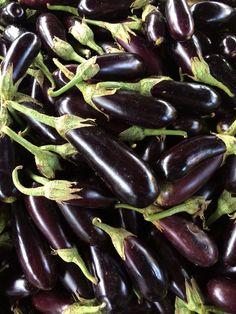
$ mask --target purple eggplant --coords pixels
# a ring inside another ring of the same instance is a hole
[[[155,97],[161,98],[172,103],[172,104],[179,112],[187,114],[192,114],[200,116],[204,116],[208,115],[212,113],[219,107],[221,103],[221,99],[219,94],[213,89],[205,85],[197,83],[178,82],[171,80],[163,80],[154,86],[151,91],[152,95]]]
[[[45,244],[35,228],[30,222],[20,202],[12,204],[12,223],[14,244],[15,244],[17,255],[23,271],[28,281],[34,286],[42,290],[50,290],[55,286],[57,277],[56,273],[55,264],[53,258],[50,254],[49,248],[47,248]]]
[[[236,36],[233,34],[229,33],[225,33],[218,39],[217,40],[217,45],[220,53],[226,57],[232,59],[236,57]]]
[[[210,130],[205,119],[188,116],[183,114],[175,121],[171,127],[172,129],[177,130],[182,130],[187,132],[188,136],[188,137],[192,137],[209,134]]]
[[[224,166],[222,171],[222,178],[224,178],[224,188],[229,192],[236,194],[236,167],[235,169],[236,163],[236,156],[234,155],[232,155],[227,158]]]
[[[186,259],[192,263],[201,267],[208,267],[213,265],[217,262],[218,258],[218,250],[216,244],[208,235],[208,234],[191,221],[177,215],[174,215],[157,221],[156,225],[160,227],[164,236],[168,239],[181,255],[183,255]]]
[[[11,2],[6,5],[0,8],[0,24],[4,26],[6,26],[10,24],[21,24],[26,20],[26,16],[25,11],[19,3],[13,2]]]
[[[11,45],[4,60],[1,64],[1,75],[6,75],[8,69],[11,64],[13,68],[13,83],[17,82],[25,74],[27,70],[34,60],[40,51],[41,45],[39,38],[35,34],[30,32],[26,32],[19,37],[14,40]]]
[[[132,288],[127,276],[122,267],[109,253],[107,249],[102,249],[95,246],[91,246],[90,250],[92,258],[92,267],[94,274],[98,279],[98,284],[94,288],[94,292],[96,297],[99,302],[105,302],[106,306],[103,313],[119,313],[126,309],[132,297]]]
[[[119,222],[118,224],[120,227],[125,229],[131,232],[136,235],[138,235],[140,230],[139,218],[138,213],[134,211],[130,211],[126,209],[120,208],[116,209],[116,210],[118,213],[118,218]]]
[[[161,12],[158,10],[153,10],[145,17],[144,24],[145,34],[148,40],[154,47],[156,46],[160,46],[166,39],[166,24],[165,19]]]
[[[2,287],[4,290],[4,294],[10,298],[15,299],[19,299],[31,296],[35,294],[38,290],[38,289],[31,285],[28,280],[27,280],[23,274],[15,274],[12,276],[8,277],[6,281],[4,282]]]
[[[68,1],[66,0],[18,0],[19,3],[26,7],[34,9],[46,9],[48,4],[53,5],[64,5],[62,4],[68,5]],[[71,1],[71,5],[76,4],[76,2],[78,1],[75,0]]]
[[[28,31],[24,28],[18,25],[10,24],[4,29],[3,34],[3,38],[9,42],[11,43],[17,38],[24,34],[24,33]]]
[[[204,135],[185,140],[174,146],[164,153],[159,160],[156,168],[159,174],[165,179],[169,181],[174,181],[184,177],[192,171],[203,161],[226,152],[226,147],[223,141],[215,136],[209,135]]]
[[[229,266],[234,267],[236,266],[236,225],[234,221],[233,221],[229,223],[229,224],[224,235],[224,241],[222,251],[222,259],[224,263],[225,264]]]
[[[220,309],[224,311],[226,311],[232,314],[236,313],[235,311],[236,307],[236,298],[235,300],[236,292],[236,282],[230,279],[221,277],[217,277],[212,279],[208,282],[207,287],[208,294],[212,303]]]
[[[194,23],[190,9],[186,0],[167,0],[166,3],[165,10],[165,14],[170,34],[175,40],[182,41],[190,39],[194,32]]]
[[[158,186],[151,169],[128,148],[124,144],[120,143],[110,135],[98,127],[93,125],[71,130],[66,133],[66,137],[71,144],[81,153],[88,163],[99,175],[105,182],[108,187],[112,190],[115,196],[122,201],[138,207],[144,207],[151,204],[156,198],[159,191]]]

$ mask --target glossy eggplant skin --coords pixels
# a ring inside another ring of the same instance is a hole
[[[152,248],[157,252],[166,268],[168,273],[169,281],[169,288],[173,294],[186,301],[186,291],[185,280],[189,281],[191,277],[188,272],[182,264],[180,258],[175,250],[165,238],[161,233],[161,232],[156,229],[152,229],[148,235],[148,241],[152,244]]]
[[[0,165],[0,200],[4,202],[5,201],[11,197],[15,197],[18,193],[13,183],[11,174],[15,166],[15,154],[14,143],[12,143],[10,138],[8,136],[4,136],[0,138],[0,149],[2,153],[1,152]]]
[[[52,49],[53,45],[53,39],[56,37],[64,41],[67,41],[65,29],[63,25],[57,16],[51,13],[46,12],[39,15],[37,19],[36,26],[37,32],[42,41],[42,43],[44,47],[50,55],[55,55],[55,54]]]
[[[116,38],[116,40],[127,52],[134,53],[138,55],[142,58],[146,65],[147,69],[147,75],[160,75],[160,76],[165,74],[163,64],[161,59],[159,55],[152,50],[150,48],[145,40],[139,36],[131,34],[130,35],[130,39],[129,43],[123,42],[121,38]]]
[[[161,206],[166,207],[170,207],[174,206],[183,202],[196,193],[212,176],[215,172],[221,165],[223,161],[223,156],[222,154],[215,157],[208,159],[204,161],[189,174],[179,180],[172,183],[164,183],[161,187],[160,193],[157,201]]]
[[[191,172],[197,166],[203,161],[207,159],[221,154],[226,152],[226,147],[223,141],[217,137],[213,135],[202,135],[204,136],[199,136],[189,139],[187,139],[172,147],[162,155],[157,164],[156,168],[158,172],[164,179],[172,182],[182,178]]]
[[[7,41],[11,43],[12,42],[17,38],[19,37],[27,31],[26,29],[18,25],[10,24],[4,29],[3,34],[3,38],[7,40]]]
[[[191,221],[177,215],[174,215],[161,219],[158,223],[162,230],[163,234],[177,250],[180,254],[184,256],[187,260],[196,265],[202,267],[209,267],[213,265],[217,262],[218,258],[218,250],[216,244],[208,235],[208,234]]]
[[[6,26],[10,24],[20,24],[25,21],[26,15],[25,16],[25,11],[19,3],[13,2],[11,2],[9,3],[3,7],[0,8],[0,24],[4,26]]]
[[[217,277],[212,279],[208,282],[207,287],[208,294],[212,303],[220,309],[224,311],[226,311],[233,314],[236,313],[235,311],[236,307],[236,297],[235,299],[236,291],[236,282],[230,279],[221,277]]]
[[[229,224],[224,235],[224,241],[222,249],[222,259],[224,263],[225,264],[229,266],[234,267],[236,266],[236,225],[233,220],[232,222],[229,223]]]
[[[191,5],[191,10],[194,20],[196,27],[200,29],[216,28],[223,24],[225,24],[230,20],[233,15],[233,8],[227,4],[221,3],[214,1],[202,1],[198,3],[195,3],[192,7]]]
[[[105,302],[107,306],[103,311],[105,313],[119,313],[125,310],[132,297],[132,288],[130,283],[122,267],[112,256],[106,248],[102,249],[95,246],[91,246],[90,249],[92,260],[92,267],[94,275],[98,280],[98,284],[93,286],[95,295],[99,303]]]
[[[108,0],[80,0],[78,4],[78,12],[79,12],[81,16],[86,16],[86,17],[94,19],[111,18],[124,13],[125,14],[128,12],[133,1],[131,0],[122,0],[118,2],[114,2],[112,3]]]
[[[149,128],[159,128],[164,127],[171,123],[175,120],[177,115],[176,111],[173,106],[169,103],[165,101],[153,98],[154,97],[142,95],[138,93],[130,91],[117,91],[116,94],[96,97],[92,99],[96,106],[103,112],[108,115],[112,118],[116,118],[129,124]]]
[[[57,279],[56,270],[53,258],[50,254],[49,248],[46,247],[45,244],[35,228],[30,222],[22,205],[18,202],[19,203],[13,203],[11,212],[12,218],[13,237],[19,262],[26,277],[29,282],[34,286],[42,290],[48,290],[52,289],[55,285]]]
[[[123,228],[132,233],[136,235],[138,235],[140,227],[139,222],[139,218],[138,213],[134,211],[121,208],[119,208],[115,210],[117,210],[119,223],[119,227]]]
[[[67,291],[60,289],[61,290],[56,289],[58,290],[45,291],[41,291],[37,294],[31,298],[32,303],[36,310],[37,310],[41,313],[54,314],[62,314],[65,309],[70,305],[74,302],[73,301],[70,296],[70,295],[65,292]]]
[[[208,115],[212,113],[219,107],[221,103],[221,99],[219,94],[213,89],[205,85],[197,83],[178,82],[173,80],[163,80],[152,88],[151,92],[154,97],[157,97],[171,102],[172,104],[177,110],[179,112],[192,115],[193,113],[197,116],[204,116]]]
[[[24,196],[24,203],[28,213],[34,222],[37,227],[42,233],[45,237],[53,249],[57,250],[58,249],[62,249],[71,248],[73,245],[70,240],[68,236],[63,229],[63,226],[61,221],[61,217],[59,216],[58,209],[55,202],[51,201],[44,197]],[[37,184],[33,184],[32,188],[40,185]]]
[[[156,302],[152,303],[152,313],[159,314],[174,314],[175,312],[173,299],[172,301],[171,296],[167,295],[167,297],[163,299]]]
[[[148,40],[154,47],[156,46],[160,46],[166,39],[166,24],[165,19],[161,12],[157,10],[153,11],[146,16],[144,23],[145,34]]]
[[[39,39],[35,34],[30,32],[26,32],[19,37],[14,40],[8,50],[7,54],[5,58],[1,64],[1,75],[5,75],[10,64],[12,64],[13,68],[13,83],[16,83],[26,72],[28,68],[32,63],[39,52],[41,47],[41,43]]]
[[[176,40],[180,41],[184,41],[190,39],[194,32],[194,22],[191,13],[190,9],[188,6],[187,1],[183,0],[167,0],[166,3],[165,10],[165,14],[170,35]]]
[[[85,299],[90,299],[94,298],[92,287],[90,283],[82,273],[78,266],[73,263],[67,263],[61,262],[59,261],[60,265],[59,270],[59,278],[64,287],[68,290],[68,292],[75,295],[76,294]]]
[[[166,296],[168,287],[168,279],[166,271],[159,260],[154,251],[151,249],[144,243],[135,236],[129,236],[124,239],[124,251],[125,257],[124,262],[128,273],[134,285],[145,299],[154,302]]]
[[[23,274],[20,274],[12,276],[4,283],[3,282],[3,287],[4,293],[7,297],[15,299],[19,299],[31,296],[37,292],[38,290],[37,288],[33,287],[25,277]]]
[[[66,135],[67,140],[83,155],[90,167],[94,169],[119,200],[134,206],[142,208],[151,204],[156,198],[159,192],[159,188],[153,173],[151,169],[141,160],[126,146],[118,141],[112,136],[96,126],[89,126],[71,130],[67,132]]]
[[[8,43],[3,37],[0,37],[0,55],[4,57],[5,57],[9,48],[9,44]]]
[[[96,212],[86,209],[75,206],[69,206],[71,205],[60,203],[62,204],[58,204],[59,208],[65,219],[79,239],[90,245],[101,245],[108,240],[106,233],[92,224],[92,220],[96,217]]]
[[[229,192],[233,194],[236,194],[236,156],[234,155],[227,157],[225,164],[223,168],[222,178],[224,179],[224,188]]]
[[[236,57],[236,36],[232,33],[226,33],[221,36],[220,37],[217,41],[218,48],[220,53],[226,57],[232,59]]]
[[[174,123],[171,127],[172,129],[177,130],[182,130],[187,132],[188,133],[188,137],[193,137],[202,135],[209,134],[210,130],[207,124],[207,121],[201,118],[194,117],[183,115],[181,115]]]

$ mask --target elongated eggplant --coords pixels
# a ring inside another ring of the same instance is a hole
[[[225,264],[229,266],[234,267],[236,266],[236,225],[233,220],[232,222],[229,223],[229,224],[224,235],[224,241],[222,251],[222,259]]]
[[[212,303],[221,309],[221,310],[226,311],[230,313],[235,313],[236,305],[236,301],[235,297],[236,293],[236,282],[230,279],[222,277],[217,277],[212,279],[208,282],[207,287],[208,294]]]
[[[171,207],[181,203],[185,201],[199,190],[212,176],[215,172],[221,165],[223,161],[223,156],[222,154],[215,157],[208,159],[204,161],[189,174],[179,180],[172,183],[167,182],[162,185],[160,193],[157,200],[158,204],[164,207]]]
[[[14,40],[10,47],[4,60],[1,64],[1,75],[5,76],[10,65],[12,65],[13,69],[13,83],[17,82],[26,72],[28,68],[32,63],[39,52],[41,47],[41,43],[39,39],[35,34],[30,32],[26,32],[19,37]]]
[[[126,309],[128,304],[132,297],[132,288],[127,276],[122,267],[109,253],[107,249],[102,249],[95,246],[91,246],[90,250],[92,258],[92,267],[94,274],[98,279],[98,284],[94,287],[94,291],[95,295],[99,302],[106,302],[106,307],[103,311],[106,313],[117,313],[121,312]]]
[[[141,208],[149,205],[156,199],[159,189],[153,173],[149,167],[141,160],[126,146],[98,127],[93,125],[71,130],[66,133],[66,137],[71,144],[82,154],[89,164],[99,175],[105,182],[109,188],[113,191],[114,195],[124,202]]]
[[[19,193],[17,191],[14,185],[11,176],[11,174],[15,165],[15,152],[14,143],[12,143],[10,138],[8,136],[4,136],[0,138],[0,149],[2,153],[0,160],[0,179],[1,177],[0,184],[0,200],[4,202],[8,202]]]
[[[228,33],[224,33],[218,40],[217,38],[217,43],[219,51],[222,54],[226,57],[231,58],[235,58],[236,56],[236,37],[234,34]]]
[[[194,32],[194,22],[191,13],[190,8],[189,8],[186,0],[167,0],[166,3],[165,10],[165,14],[170,34],[175,40],[182,41],[190,39]]]
[[[191,10],[194,20],[196,27],[200,29],[215,28],[227,23],[231,18],[233,15],[233,8],[227,4],[221,3],[214,1],[200,1],[199,3],[195,3],[192,7],[191,5]]]
[[[53,288],[56,283],[57,278],[54,260],[50,254],[49,249],[45,245],[45,244],[35,228],[30,222],[20,202],[12,204],[12,226],[13,230],[14,242],[19,261],[21,265],[23,271],[28,281],[34,286],[42,290],[49,290]]]
[[[92,220],[96,217],[95,213],[90,210],[81,208],[79,208],[76,206],[69,206],[71,205],[60,203],[62,204],[58,204],[59,207],[61,212],[68,223],[72,229],[79,239],[90,245],[103,245],[103,243],[107,240],[107,236],[103,231],[98,228],[97,228],[92,224]]]
[[[163,235],[157,230],[153,228],[148,235],[148,240],[152,247],[157,252],[165,266],[167,270],[169,278],[169,286],[171,291],[177,296],[183,300],[186,300],[186,291],[185,280],[189,281],[191,277],[188,272],[182,264],[178,255],[174,248],[170,246],[170,245]]]
[[[177,250],[183,256],[192,263],[201,267],[208,267],[213,265],[217,262],[218,258],[218,251],[217,247],[215,243],[208,235],[208,234],[191,221],[177,215],[174,215],[169,217],[161,219],[157,223],[161,228],[163,234],[171,243]]]
[[[129,124],[134,125],[140,126],[148,128],[159,128],[164,127],[173,122],[176,118],[176,111],[173,106],[169,103],[165,101],[156,99],[152,97],[143,95],[130,91],[117,91],[115,94],[95,97],[93,97],[93,101],[98,108],[103,112],[111,117],[116,118]]]
[[[94,296],[92,288],[89,281],[86,279],[80,270],[75,264],[71,263],[60,263],[59,272],[59,278],[61,282],[68,291],[70,293],[76,295],[76,294],[85,299],[92,299]]]
[[[128,43],[119,38],[116,38],[117,42],[128,52],[137,54],[138,55],[142,58],[146,65],[147,69],[147,74],[150,75],[163,75],[164,73],[163,64],[161,59],[159,55],[152,50],[150,48],[143,38],[140,37],[136,35],[130,34],[130,40]]]
[[[35,308],[36,309],[42,313],[53,314],[62,314],[64,310],[65,311],[67,307],[73,303],[73,301],[68,292],[67,294],[66,291],[62,289],[54,289],[56,290],[46,291],[41,291],[37,294],[31,298],[32,303]]]
[[[129,275],[132,280],[134,286],[139,292],[142,297],[150,301],[157,301],[166,296],[168,287],[168,279],[166,271],[156,253],[141,240],[131,233],[124,229],[120,228],[115,228],[105,224],[99,219],[94,219],[93,224],[105,231],[109,235],[116,250],[122,259]]]
[[[221,103],[221,99],[219,94],[213,89],[205,85],[197,83],[178,82],[171,80],[163,80],[157,84],[152,88],[151,92],[154,97],[159,97],[167,101],[170,101],[175,108],[179,111],[186,114],[187,113],[196,115],[201,116],[208,115],[212,113],[219,107]]]
[[[158,10],[153,10],[146,16],[144,22],[145,34],[149,42],[154,46],[160,46],[166,39],[166,24],[165,19],[161,12]]]
[[[6,5],[0,8],[0,24],[4,26],[6,26],[10,24],[20,24],[25,21],[26,18],[25,11],[19,3],[13,2],[11,2]]]
[[[177,119],[173,124],[171,127],[172,129],[177,130],[182,130],[187,132],[188,133],[188,137],[192,137],[209,134],[210,130],[210,129],[207,124],[206,120],[202,119],[203,118],[198,118],[185,115],[181,115],[181,117],[177,118]]]
[[[229,192],[236,194],[236,167],[235,169],[236,163],[236,156],[234,155],[227,157],[225,164],[223,168],[222,178],[224,179],[224,188]]]
[[[174,146],[164,153],[159,160],[157,164],[157,170],[160,175],[164,178],[169,181],[174,181],[179,179],[190,173],[193,169],[203,161],[207,159],[221,154],[226,152],[226,146],[223,141],[215,136],[207,135],[199,136],[189,139],[185,140]]]

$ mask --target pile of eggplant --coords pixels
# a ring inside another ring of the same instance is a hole
[[[173,314],[236,314],[236,0],[201,1],[195,0],[70,0],[0,0],[0,312],[20,314]]]

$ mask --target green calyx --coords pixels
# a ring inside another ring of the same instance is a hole
[[[135,237],[135,235],[122,228],[115,228],[103,223],[102,222],[99,218],[94,218],[92,222],[95,226],[101,229],[107,233],[109,235],[116,250],[122,259],[125,260],[124,243],[125,239],[130,236]]]
[[[86,266],[83,260],[79,254],[77,248],[75,247],[71,247],[73,248],[69,248],[63,249],[53,250],[53,254],[57,255],[64,261],[68,263],[73,263],[77,265],[80,269],[86,278],[94,284],[97,284],[97,279],[93,276],[91,275]],[[95,312],[90,312],[93,313],[97,313]],[[85,312],[80,312],[83,313]]]
[[[222,130],[221,126],[219,125],[217,125],[217,131],[219,134],[228,135],[235,136],[236,134],[236,119],[229,127],[227,130]]]
[[[135,10],[141,9],[142,8],[149,4],[149,0],[135,0],[131,5],[130,7],[132,11]]]
[[[53,40],[53,45],[52,49],[58,56],[64,60],[69,61],[75,61],[79,63],[82,63],[87,60],[85,59],[76,53],[74,49],[68,42],[64,41],[59,38],[55,36]]]
[[[18,88],[17,83],[15,84],[13,84],[13,66],[14,65],[10,64],[7,69],[6,73],[3,75],[0,71],[0,89],[1,101],[5,102],[9,100],[13,99],[16,93]]]
[[[35,160],[37,168],[41,174],[47,178],[51,179],[55,178],[55,172],[62,169],[60,163],[58,156],[51,152],[47,151],[43,151],[39,148],[28,141],[21,136],[16,133],[8,127],[6,126],[1,129],[1,132],[5,133],[7,135],[30,152],[35,156]]]
[[[193,75],[191,78],[196,81],[199,81],[216,87],[224,91],[229,97],[233,97],[234,95],[226,85],[216,79],[211,75],[209,66],[206,61],[205,61],[201,55],[200,55],[197,57],[192,58],[191,63]]]
[[[47,78],[51,85],[51,88],[54,89],[56,85],[53,77],[50,71],[47,67],[44,62],[44,59],[42,53],[40,52],[34,60],[33,64],[34,64],[35,67],[40,69],[40,70],[46,78]],[[44,77],[42,77],[39,82],[40,86],[42,86],[43,85]]]
[[[218,200],[217,207],[215,211],[211,215],[208,219],[206,223],[207,227],[208,226],[212,224],[218,220],[218,219],[224,215],[230,215],[235,213],[236,211],[236,197],[231,196],[231,193],[227,192],[229,191],[224,190],[220,196]],[[233,218],[235,218],[235,215],[233,215]]]
[[[33,196],[43,196],[51,200],[58,202],[80,199],[83,197],[81,196],[80,195],[81,189],[76,187],[76,182],[72,182],[64,180],[55,180],[49,181],[49,180],[42,186],[34,188],[27,188],[22,185],[19,179],[19,175],[18,174],[19,170],[23,169],[23,167],[21,166],[17,166],[13,171],[12,176],[13,182],[17,189],[22,193],[26,195]]]
[[[153,6],[154,5],[147,4],[144,8],[142,14],[142,20],[144,23],[146,18],[150,13],[158,11],[157,7]]]
[[[72,156],[78,154],[78,151],[69,143],[64,143],[66,144],[58,145],[45,145],[40,147],[41,150],[43,151],[47,151],[55,153],[61,157],[62,158],[66,160],[67,158]]]
[[[226,157],[233,154],[235,155],[236,153],[236,138],[234,136],[222,134],[215,134],[215,136],[222,140],[224,143],[226,147],[226,151],[225,156]]]
[[[63,314],[98,314],[102,314],[103,312],[102,310],[106,307],[106,303],[102,303],[101,305],[89,305],[91,306],[85,305],[81,305],[80,301],[75,303],[67,307],[62,313]]]
[[[78,9],[74,7],[69,6],[57,5],[53,5],[47,4],[47,8],[50,10],[57,11],[62,11],[73,14],[73,15],[78,16],[79,16],[78,11]]]
[[[187,137],[187,132],[179,130],[166,130],[165,128],[161,129],[152,129],[144,128],[137,126],[133,126],[123,131],[119,134],[119,137],[121,141],[130,142],[135,142],[143,140],[145,137],[152,136],[166,136],[164,135],[180,136]]]

